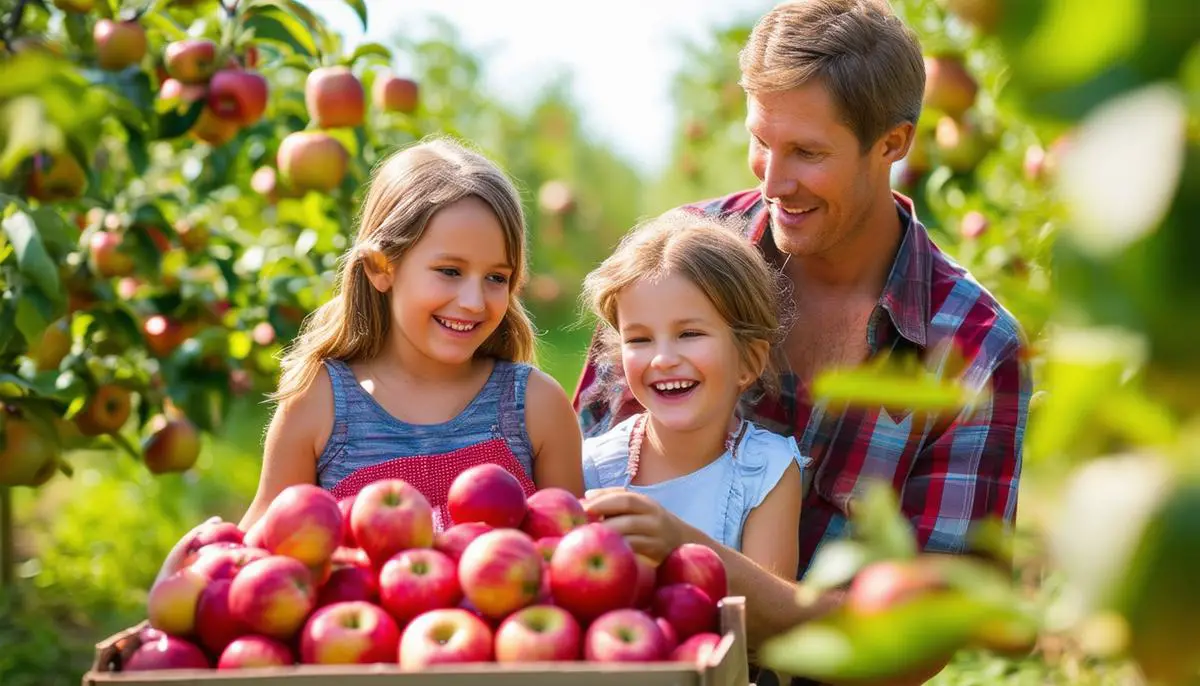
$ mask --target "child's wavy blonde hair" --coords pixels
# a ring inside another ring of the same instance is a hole
[[[756,381],[762,390],[769,393],[778,392],[778,372],[780,368],[781,315],[785,291],[779,275],[731,222],[683,210],[673,210],[642,223],[624,237],[614,252],[585,278],[581,296],[584,306],[602,322],[593,352],[604,362],[614,364],[619,360],[620,345],[617,298],[624,289],[640,281],[653,281],[675,274],[684,277],[702,291],[731,329],[743,363],[757,375]],[[766,341],[771,352],[762,360],[754,351],[754,341]]]
[[[279,402],[302,392],[314,379],[325,359],[351,361],[371,359],[383,350],[391,325],[389,294],[380,292],[369,282],[364,261],[381,258],[394,265],[422,236],[434,213],[466,197],[476,197],[487,203],[496,215],[504,234],[508,263],[514,265],[507,310],[498,329],[481,345],[476,355],[528,363],[534,359],[535,335],[531,320],[517,295],[527,276],[527,243],[525,218],[518,191],[505,173],[486,157],[447,137],[432,137],[394,153],[377,166],[364,201],[358,233],[339,266],[340,285],[334,297],[307,317],[299,335],[282,359],[279,388],[270,398]]]

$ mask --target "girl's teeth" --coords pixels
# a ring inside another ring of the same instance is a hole
[[[447,327],[457,331],[464,332],[469,331],[474,328],[475,324],[467,323],[461,323],[449,321],[444,319],[438,318],[439,323],[440,323]]]
[[[658,390],[676,390],[689,388],[696,383],[692,381],[676,381],[674,382],[670,382],[655,384],[655,388]]]

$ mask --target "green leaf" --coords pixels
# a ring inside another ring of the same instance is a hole
[[[64,145],[64,137],[61,129],[52,122],[46,110],[44,102],[35,96],[20,96],[7,103],[0,111],[0,138],[6,139],[6,143],[0,155],[0,178],[10,177],[21,163],[35,153],[41,150],[57,151]],[[4,71],[0,70],[0,81]]]
[[[872,481],[867,486],[861,496],[854,498],[850,504],[850,517],[853,524],[855,538],[865,544],[868,549],[885,558],[906,559],[915,557],[918,551],[916,539],[911,525],[903,516],[894,490],[888,482]]]
[[[26,291],[17,302],[16,321],[16,327],[31,345],[37,344],[42,334],[54,319],[56,314],[54,306],[44,295],[35,291]]]
[[[3,220],[3,229],[16,253],[20,272],[34,283],[39,290],[55,302],[62,302],[64,295],[57,268],[44,247],[38,229],[29,213],[18,212]]]
[[[257,39],[275,42],[290,47],[294,50],[310,57],[316,57],[319,53],[311,34],[301,21],[294,16],[276,7],[267,7],[261,10],[256,10],[245,22],[246,29],[252,29]]]
[[[141,20],[142,24],[147,28],[152,28],[156,29],[164,35],[164,37],[170,41],[175,41],[187,38],[187,33],[185,29],[179,26],[164,12],[148,12],[142,15]]]
[[[50,208],[42,206],[29,212],[36,226],[43,243],[50,253],[57,255],[65,255],[78,247],[78,230],[63,219],[62,215]]]
[[[377,43],[363,43],[356,47],[354,51],[347,61],[348,64],[352,65],[360,59],[369,56],[377,56],[388,60],[392,59],[391,51],[384,45]]]
[[[968,645],[986,622],[1008,613],[1011,609],[999,599],[981,598],[960,591],[947,591],[927,595],[868,616],[854,615],[845,610],[818,621],[806,623],[765,643],[758,656],[764,667],[791,675],[826,681],[896,677],[947,659],[956,651]]]
[[[12,298],[4,298],[0,303],[0,352],[5,351],[13,339],[16,332],[16,326],[15,322],[16,314],[16,305]]]
[[[200,117],[206,102],[202,99],[194,102],[188,108],[181,110],[176,108],[172,108],[165,112],[160,113],[158,119],[158,126],[155,136],[156,140],[175,138],[188,132]]]
[[[967,389],[954,381],[944,381],[927,374],[913,374],[874,368],[861,368],[826,372],[819,375],[814,382],[813,395],[834,402],[842,402],[862,406],[877,406],[918,411],[959,410],[967,403],[969,396]]]
[[[367,7],[364,0],[344,0],[346,4],[352,8],[358,16],[361,22],[364,31],[366,31],[368,27],[368,20]]]

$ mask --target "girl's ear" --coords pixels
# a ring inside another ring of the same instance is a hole
[[[360,248],[357,258],[362,261],[364,272],[371,283],[380,293],[386,293],[391,290],[393,278],[393,266],[379,250],[368,248]]]
[[[739,377],[739,383],[743,391],[753,385],[765,371],[770,353],[770,343],[762,338],[748,342],[747,356],[743,365],[743,377]]]

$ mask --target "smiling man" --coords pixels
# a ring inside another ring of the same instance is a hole
[[[791,283],[790,329],[783,344],[788,366],[781,378],[782,393],[758,401],[748,418],[781,433],[794,435],[815,470],[796,532],[800,543],[799,580],[822,543],[847,535],[848,504],[870,478],[892,483],[924,551],[956,554],[966,552],[971,524],[992,516],[1010,524],[1015,516],[1030,379],[1018,323],[973,277],[936,247],[914,212],[911,201],[890,189],[890,167],[908,153],[922,105],[925,74],[919,41],[882,0],[811,0],[778,5],[759,21],[740,56],[741,84],[747,94],[750,167],[760,181],[759,187],[690,206],[693,211],[742,220],[745,234]],[[893,407],[834,406],[811,393],[813,378],[825,371],[857,366],[885,355],[907,355],[974,392],[972,402],[954,413],[917,413]],[[806,611],[794,606],[794,586],[763,571],[733,551],[719,549],[729,568],[731,591],[747,597],[751,644],[807,619]],[[607,492],[590,499],[589,508],[638,545],[654,540],[659,551],[688,540],[710,543],[649,500],[631,493]],[[585,434],[594,436],[639,410],[616,368],[606,368],[590,355],[574,398]]]

